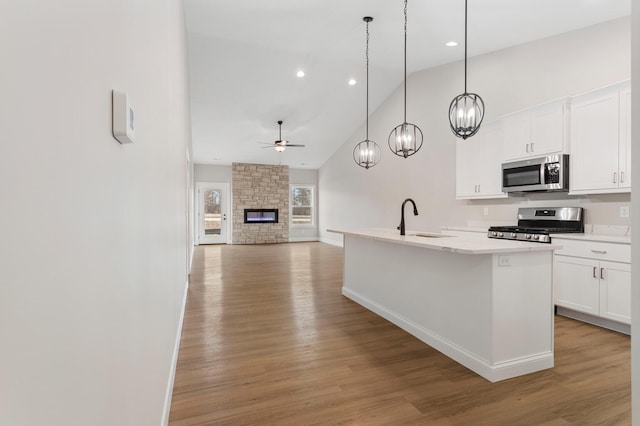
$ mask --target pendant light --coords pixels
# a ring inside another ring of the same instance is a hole
[[[364,17],[363,19],[366,23],[366,138],[357,144],[353,152],[353,157],[358,166],[368,169],[376,165],[380,161],[381,153],[380,147],[373,141],[369,140],[368,133],[368,124],[369,114],[368,110],[369,104],[369,23],[374,19],[371,17]]]
[[[449,113],[450,128],[456,136],[466,139],[475,135],[478,131],[484,117],[484,103],[481,97],[474,93],[467,93],[467,0],[465,0],[465,47],[464,70],[464,93],[455,97],[450,104]]]
[[[388,140],[389,147],[394,154],[405,158],[416,153],[421,148],[423,140],[423,135],[421,129],[414,124],[408,123],[406,119],[407,87],[407,10],[407,0],[404,3],[404,122],[393,129],[390,134]]]

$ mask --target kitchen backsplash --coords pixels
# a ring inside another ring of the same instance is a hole
[[[624,234],[629,231],[631,223],[629,217],[621,217],[621,214],[630,213],[630,193],[593,195],[589,196],[569,196],[563,193],[542,193],[540,194],[533,194],[523,197],[510,197],[505,199],[491,200],[472,200],[464,202],[468,226],[503,225],[513,225],[517,220],[517,210],[521,207],[583,207],[585,212],[586,232],[614,234]]]

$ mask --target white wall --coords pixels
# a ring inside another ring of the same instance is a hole
[[[399,224],[401,201],[410,196],[416,201],[420,216],[415,217],[407,210],[407,228],[436,231],[443,225],[465,225],[477,221],[496,222],[515,221],[517,208],[522,205],[582,205],[587,207],[587,222],[596,224],[629,225],[629,219],[618,218],[619,206],[630,202],[629,194],[571,198],[554,194],[495,201],[455,201],[455,139],[449,128],[447,113],[452,98],[463,90],[463,61],[411,74],[408,83],[407,120],[418,125],[425,134],[424,145],[418,153],[407,159],[394,156],[388,148],[387,139],[389,132],[402,121],[402,86],[370,116],[369,136],[382,147],[381,163],[368,170],[357,167],[352,158],[352,150],[364,133],[364,128],[352,136],[319,171],[320,235],[323,241],[340,241],[341,236],[325,232],[327,228],[380,227],[394,227]],[[504,114],[568,95],[573,95],[630,78],[630,19],[624,18],[588,28],[472,58],[469,62],[469,90],[481,94],[486,104],[486,120],[490,121]],[[484,207],[489,207],[489,216],[483,216]]]
[[[36,0],[4,0],[0,17],[2,65],[0,116],[0,179],[2,239],[0,245],[0,424],[16,426],[47,425],[161,425],[172,376],[173,360],[186,285],[188,257],[187,207],[189,131],[188,79],[183,8],[181,0],[62,0],[51,2]],[[136,143],[122,146],[111,135],[111,89],[127,91],[136,111]]]
[[[231,184],[232,180],[232,167],[229,165],[209,165],[195,164],[194,169],[195,182],[212,182],[227,183]]]
[[[640,228],[637,224],[640,210],[640,198],[637,190],[633,190],[631,217],[635,224],[632,233],[632,276],[631,294],[632,300],[632,325],[631,330],[632,336],[631,340],[632,348],[632,422],[634,426],[640,426],[640,247],[637,242],[640,241]],[[640,177],[640,149],[636,148],[640,146],[640,90],[633,90],[632,95],[632,136],[633,140],[632,159],[632,178],[637,182]],[[633,0],[632,5],[632,88],[640,87],[640,0]]]

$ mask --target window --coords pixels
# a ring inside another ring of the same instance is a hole
[[[314,214],[314,186],[310,185],[291,185],[291,197],[290,201],[291,215],[291,224],[294,226],[313,226],[315,221]]]

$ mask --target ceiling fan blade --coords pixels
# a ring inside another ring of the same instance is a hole
[[[307,145],[299,144],[287,144],[286,147],[304,147]]]

